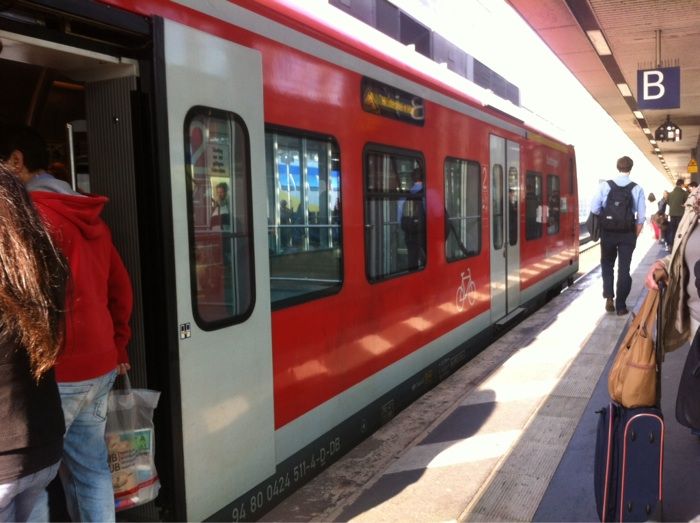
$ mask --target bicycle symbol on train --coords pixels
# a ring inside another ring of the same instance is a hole
[[[471,269],[468,269],[461,273],[461,285],[458,287],[456,295],[456,305],[459,312],[464,311],[464,302],[468,301],[470,306],[474,304],[476,300],[476,285],[471,276]]]

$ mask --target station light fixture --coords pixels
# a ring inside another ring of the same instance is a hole
[[[629,87],[626,83],[618,83],[617,86],[624,98],[625,97],[633,97],[632,93]]]
[[[602,56],[608,56],[612,54],[612,53],[602,32],[596,29],[597,30],[590,30],[586,31],[586,33],[593,46],[598,54]]]
[[[647,120],[642,112],[636,105],[633,94],[628,83],[624,82],[615,82],[616,86],[629,105],[636,120],[652,146],[652,154],[656,155],[666,171],[670,174],[670,170],[660,148],[659,142],[674,141],[680,141],[682,137],[682,130],[677,125],[670,121],[670,114],[667,118],[666,122],[652,133]],[[620,79],[624,78],[618,65],[612,56],[612,52],[603,32],[593,24],[583,24],[581,20],[583,14],[575,15],[581,27],[590,27],[585,32],[596,52],[603,57],[609,57],[603,64],[608,71],[612,79]],[[657,31],[657,43],[661,32]],[[660,58],[657,54],[657,64],[660,63]],[[658,52],[660,55],[660,45],[658,45]],[[575,2],[567,1],[570,5]],[[588,2],[581,2],[581,4],[588,4]]]
[[[656,129],[654,136],[656,140],[660,142],[664,142],[668,141],[677,142],[682,139],[682,129],[670,120],[670,115],[667,115],[667,119],[665,123],[664,123]]]

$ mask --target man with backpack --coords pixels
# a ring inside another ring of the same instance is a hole
[[[667,250],[671,252],[679,223],[685,211],[685,203],[689,193],[684,188],[684,179],[677,179],[675,188],[669,193],[668,200],[668,209],[669,221],[666,238],[667,244]]]
[[[636,239],[642,230],[645,219],[645,197],[643,189],[629,178],[633,163],[631,158],[624,156],[617,160],[617,169],[619,173],[614,179],[601,183],[598,190],[591,203],[591,212],[599,216],[600,232],[601,266],[603,282],[603,296],[606,300],[605,311],[615,312],[620,316],[628,314],[626,299],[630,292],[632,281],[630,274],[631,257],[636,246]],[[617,287],[614,286],[614,269],[616,258],[618,262]]]

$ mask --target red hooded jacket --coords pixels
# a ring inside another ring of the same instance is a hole
[[[93,379],[115,369],[118,363],[128,363],[127,345],[131,335],[129,324],[132,308],[132,290],[129,276],[117,251],[113,244],[109,228],[99,216],[108,199],[106,197],[63,194],[54,192],[32,191],[31,196],[57,246],[67,258],[71,271],[71,279],[68,284],[66,302],[66,327],[64,347],[55,366],[57,382],[72,382]]]

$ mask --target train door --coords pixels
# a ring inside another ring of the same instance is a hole
[[[501,321],[517,311],[520,300],[520,217],[520,147],[518,143],[491,134],[490,139],[490,173],[491,185],[490,189],[491,257],[491,313],[493,322]]]
[[[166,94],[177,308],[180,337],[178,356],[181,403],[184,486],[187,520],[201,520],[232,501],[235,493],[245,492],[275,472],[275,461],[269,272],[267,257],[267,232],[262,89],[262,60],[259,52],[168,20],[155,35],[163,51]]]

